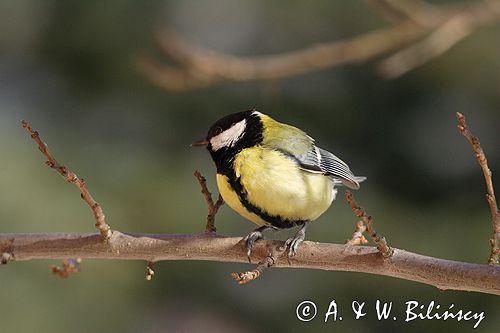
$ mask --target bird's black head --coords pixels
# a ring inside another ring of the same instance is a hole
[[[218,173],[227,174],[228,168],[232,168],[232,163],[235,155],[243,149],[254,146],[262,142],[263,125],[258,112],[254,110],[249,110],[228,115],[220,119],[211,126],[208,132],[206,139],[195,142],[193,145],[205,145],[209,151],[216,165]]]

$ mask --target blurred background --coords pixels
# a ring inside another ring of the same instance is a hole
[[[241,0],[187,1],[4,1],[0,2],[0,227],[0,232],[93,232],[93,217],[76,190],[43,164],[44,158],[19,124],[21,119],[28,119],[49,145],[57,159],[85,179],[96,200],[101,203],[111,226],[122,231],[153,233],[202,233],[207,209],[193,172],[196,168],[206,176],[213,193],[215,169],[206,150],[189,148],[189,143],[204,136],[212,122],[229,113],[255,108],[281,121],[298,126],[315,138],[318,144],[347,161],[355,173],[369,177],[355,197],[375,219],[376,228],[395,247],[430,256],[484,264],[488,258],[491,227],[483,177],[469,144],[456,130],[455,111],[464,113],[473,132],[480,138],[494,175],[500,174],[500,25],[493,21],[477,29],[445,53],[402,76],[387,80],[376,67],[390,52],[364,62],[336,66],[274,80],[219,80],[196,87],[172,91],[158,85],[137,64],[141,56],[172,66],[156,40],[167,27],[195,45],[234,56],[255,56],[289,52],[313,45],[354,37],[398,22],[387,20],[377,1],[299,1],[277,2]],[[156,263],[154,281],[145,282],[145,262],[83,260],[82,272],[62,281],[50,273],[50,261],[21,262],[0,267],[1,290],[0,305],[2,331],[38,332],[162,332],[177,331],[230,332],[313,331],[332,330],[364,332],[395,331],[470,331],[475,323],[462,321],[403,321],[404,301],[436,302],[446,309],[452,302],[458,309],[486,312],[477,332],[497,332],[500,298],[491,295],[439,290],[433,287],[393,278],[357,273],[286,269],[269,269],[256,281],[240,287],[231,280],[230,272],[247,270],[249,265],[189,261]],[[344,243],[352,234],[356,220],[341,194],[331,207],[308,231],[307,240]],[[218,233],[242,237],[255,227],[224,206],[216,217]],[[295,317],[296,306],[305,299],[317,302],[319,314],[315,320],[304,324]],[[398,321],[377,321],[373,308],[376,299],[393,302]],[[336,300],[344,321],[324,323],[323,317],[331,300]],[[349,306],[353,300],[367,301],[368,316],[355,321]],[[284,239],[291,233],[281,232],[269,236]],[[438,6],[454,5],[453,1],[432,2]]]

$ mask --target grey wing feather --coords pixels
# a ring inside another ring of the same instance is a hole
[[[304,170],[311,172],[324,174],[331,177],[335,184],[341,184],[353,189],[357,189],[361,186],[358,184],[366,179],[366,177],[358,177],[353,174],[346,163],[331,153],[318,147],[314,146],[308,153],[296,157]]]

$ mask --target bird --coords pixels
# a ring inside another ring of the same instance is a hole
[[[254,109],[227,115],[215,122],[209,129],[205,138],[192,143],[191,146],[206,146],[216,166],[216,180],[220,195],[229,206],[243,217],[256,224],[257,228],[243,238],[247,251],[247,255],[250,262],[252,251],[257,241],[263,238],[263,232],[270,229],[277,230],[299,227],[298,233],[284,241],[288,252],[288,260],[296,254],[300,244],[304,241],[307,227],[329,208],[337,193],[337,186],[342,185],[357,190],[366,177],[356,176],[352,173],[348,165],[332,153],[315,145],[315,140],[299,128],[279,122]]]

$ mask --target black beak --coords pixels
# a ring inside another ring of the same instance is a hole
[[[207,146],[209,142],[207,139],[202,139],[200,140],[195,141],[189,145],[192,147],[197,146]]]

